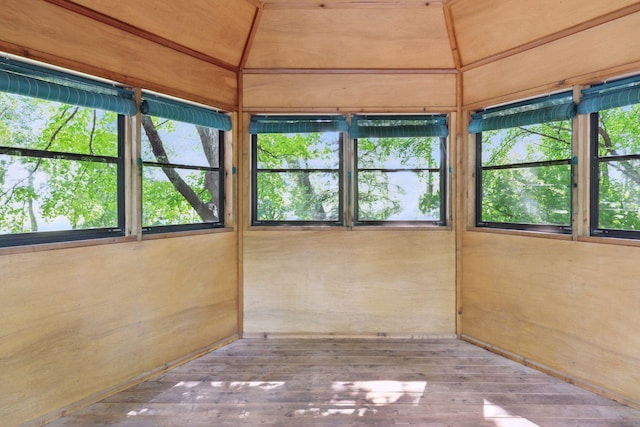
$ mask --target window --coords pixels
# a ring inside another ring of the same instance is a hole
[[[299,225],[339,225],[343,223],[343,134],[348,128],[345,118],[338,116],[289,117],[279,116],[253,116],[250,126],[252,137],[252,225],[294,224]]]
[[[469,128],[470,133],[477,133],[476,214],[476,226],[570,233],[571,229],[572,184],[572,118],[576,111],[570,92],[497,108],[485,110],[473,115]]]
[[[231,130],[231,120],[225,115],[200,107],[144,93],[142,105],[142,220],[143,232],[149,233],[218,227],[223,226],[224,214],[224,160],[223,156],[224,130]]]
[[[103,83],[2,58],[0,62],[0,246],[119,236],[124,235],[124,172],[123,161],[124,139],[124,114],[135,114],[137,108],[131,92]]]
[[[578,108],[578,113],[591,113],[591,231],[592,235],[629,238],[640,238],[640,76],[627,79],[614,81],[583,90],[581,103]]]
[[[385,223],[407,223],[418,222],[444,225],[446,218],[445,200],[446,186],[445,172],[446,158],[446,138],[448,131],[445,116],[353,116],[350,136],[355,138],[355,224],[366,225]]]

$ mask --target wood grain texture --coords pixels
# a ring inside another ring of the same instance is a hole
[[[580,81],[580,76],[589,76],[616,67],[640,62],[640,12],[619,19],[518,54],[464,72],[464,105],[491,101],[511,94],[514,98],[519,93],[538,87],[548,91],[562,89],[578,83],[593,83],[589,81]]]
[[[453,68],[454,64],[442,7],[436,6],[427,6],[423,3],[414,7],[350,8],[317,7],[313,8],[272,8],[265,5],[246,65],[247,68],[379,68],[404,69]]]
[[[118,385],[222,339],[237,333],[236,232],[196,236],[9,255],[0,257],[3,296],[0,300],[0,321],[2,325],[0,352],[2,379],[0,383],[0,417],[5,425],[12,426],[34,419]]]
[[[321,108],[330,109],[346,109],[365,110],[373,108],[411,108],[415,110],[425,109],[432,111],[446,112],[455,110],[456,96],[456,74],[281,74],[243,74],[243,100],[245,110],[274,108],[305,109]]]
[[[452,231],[386,231],[382,230],[366,231],[271,231],[246,231],[244,237],[244,330],[248,333],[329,333],[351,335],[387,333],[391,335],[438,335],[455,333],[454,238]]]
[[[487,0],[480,2],[473,0],[457,1],[449,6],[453,18],[459,50],[464,66],[480,60],[534,41],[589,21],[598,17],[636,3],[636,0],[621,0],[613,2],[586,2],[579,0],[540,0],[521,2],[509,0]]]
[[[14,53],[31,57],[128,84],[135,85],[214,106],[226,107],[237,105],[237,86],[236,73],[221,68],[85,17],[43,1],[33,0],[6,0],[0,15],[0,45]]]
[[[640,333],[640,289],[638,285],[640,248],[483,233],[468,232],[464,234],[463,259],[463,333],[469,336],[626,397],[640,406]]]
[[[206,0],[191,0],[187,3],[179,2],[160,2],[152,0],[124,1],[115,2],[108,0],[74,0],[74,2],[131,25],[228,63],[238,66],[249,34],[256,7],[244,0],[229,0],[212,3]]]
[[[334,427],[407,425],[426,427],[446,426],[469,427],[521,426],[526,427],[630,427],[640,422],[640,412],[558,380],[464,342],[453,340],[404,341],[384,340],[244,340],[236,342],[53,423],[49,427],[144,426],[293,426],[329,426]]]

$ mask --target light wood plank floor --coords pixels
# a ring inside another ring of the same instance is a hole
[[[456,340],[402,341],[380,340],[253,340],[243,339],[54,422],[50,426],[322,426],[387,426],[536,427],[640,426],[640,412],[533,370],[465,342]]]

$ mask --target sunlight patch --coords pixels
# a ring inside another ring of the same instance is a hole
[[[513,415],[500,406],[492,403],[484,398],[483,413],[485,420],[490,420],[494,422],[497,427],[539,427],[539,425],[534,423],[523,417]]]
[[[255,381],[235,381],[231,382],[219,381],[210,382],[211,386],[215,388],[229,388],[233,389],[252,388],[258,388],[264,390],[271,390],[279,387],[285,384],[285,382],[279,382],[271,381],[273,382]]]

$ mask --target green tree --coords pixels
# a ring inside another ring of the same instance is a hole
[[[4,233],[13,233],[39,231],[42,227],[58,229],[81,229],[117,226],[116,164],[100,161],[63,159],[57,154],[49,158],[34,156],[20,155],[10,151],[0,157],[0,182],[3,186],[0,190],[0,230]],[[54,152],[117,157],[116,115],[83,108],[2,93],[0,97],[1,138],[0,146]],[[64,218],[63,224],[51,224],[58,218]]]
[[[0,147],[4,147],[0,159],[0,234],[40,231],[118,227],[118,196],[117,161],[118,153],[117,114],[4,93],[0,93]],[[175,168],[163,167],[157,169],[164,178],[147,181],[144,189],[145,213],[154,225],[217,221],[219,216],[219,175],[211,171],[189,171],[185,173]],[[143,124],[156,161],[170,164],[173,156],[180,151],[179,135],[175,135],[179,127],[170,121],[163,122],[143,116]],[[218,131],[210,128],[188,125],[193,129],[200,146],[198,153],[204,166],[218,167]],[[61,158],[72,153],[73,159]],[[46,157],[37,153],[50,152]]]
[[[358,213],[359,219],[372,220],[387,220],[396,218],[401,220],[440,219],[440,167],[442,146],[439,138],[429,137],[395,137],[393,138],[358,138]],[[411,205],[415,200],[416,206],[412,210]]]
[[[219,168],[218,152],[220,143],[218,130],[210,128],[143,115],[142,124],[145,134],[143,140],[143,158],[163,165],[158,167],[149,166],[144,168],[143,188],[143,225],[163,225],[218,221],[220,217],[219,208],[219,173],[211,170],[188,170],[168,165],[176,164]]]
[[[571,220],[571,121],[558,121],[555,122],[483,132],[482,137],[482,166],[487,168],[482,173],[482,221],[501,222],[531,224],[569,225]]]
[[[307,133],[303,134],[262,134],[258,136],[257,159],[258,174],[257,179],[257,192],[258,204],[257,219],[263,221],[276,221],[289,220],[316,221],[336,220],[340,217],[339,188],[340,144],[337,133]]]

